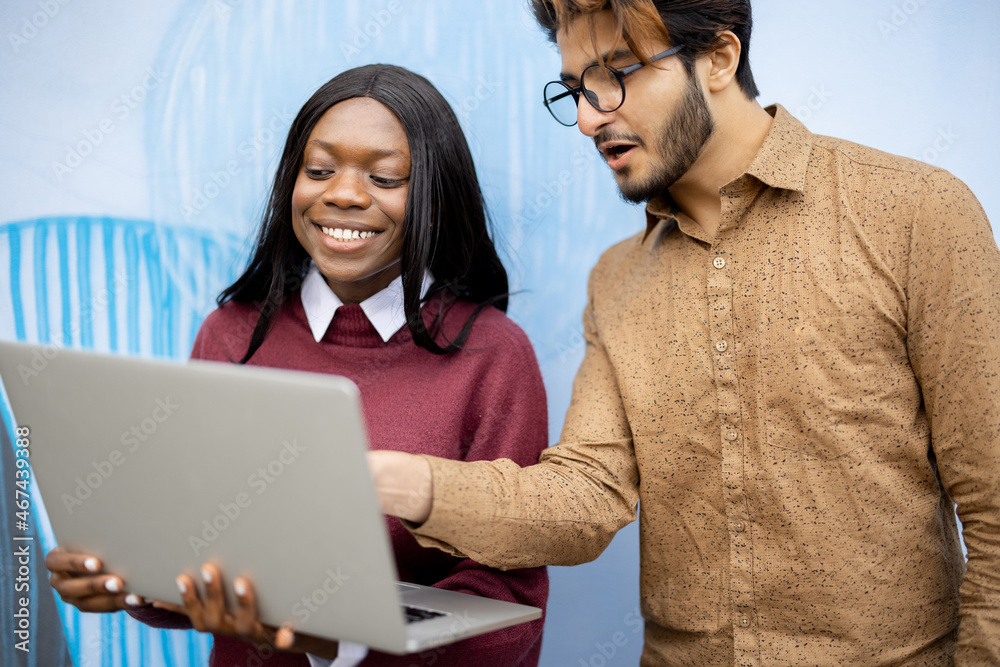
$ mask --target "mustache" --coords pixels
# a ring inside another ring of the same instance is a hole
[[[638,135],[626,133],[604,130],[593,137],[595,147],[604,142],[621,142],[634,144],[640,147],[645,147],[645,142]]]

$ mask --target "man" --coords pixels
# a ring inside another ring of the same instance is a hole
[[[421,542],[501,568],[583,563],[598,556],[618,529],[634,519],[640,499],[641,591],[646,633],[642,665],[773,664],[1000,664],[1000,256],[983,209],[964,185],[942,170],[836,139],[812,135],[781,107],[761,108],[748,62],[750,1],[534,0],[536,17],[561,50],[562,76],[544,90],[551,115],[594,139],[626,199],[647,203],[648,230],[609,249],[591,273],[584,327],[587,346],[560,442],[544,453],[538,465],[522,469],[506,461],[470,464],[385,452],[373,453],[371,463],[385,511],[407,519]],[[966,571],[955,520],[956,503],[969,553]]]

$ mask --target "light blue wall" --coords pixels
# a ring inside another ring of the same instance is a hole
[[[520,1],[184,0],[133,3],[126,0],[5,0],[0,12],[0,339],[36,340],[131,354],[184,357],[215,295],[239,269],[291,116],[318,85],[345,68],[374,61],[405,65],[429,77],[454,105],[470,140],[516,294],[509,311],[534,342],[549,393],[552,440],[557,439],[582,347],[580,324],[587,272],[604,248],[642,228],[642,212],[619,201],[611,178],[588,140],[553,123],[540,104],[542,84],[559,72],[558,55],[537,30]],[[995,0],[845,0],[835,3],[757,0],[752,60],[765,103],[781,102],[812,129],[932,162],[954,172],[972,187],[994,221],[1000,219],[1000,128],[1000,53],[990,47],[1000,27],[1000,8]],[[543,660],[544,665],[636,664],[642,640],[633,616],[638,605],[637,533],[630,525],[597,563],[554,569]],[[62,608],[70,652],[79,664],[186,664],[186,656],[204,655],[207,643],[195,636],[176,637]],[[0,598],[6,622],[11,580],[0,571]],[[5,523],[11,516],[7,493],[0,500]]]

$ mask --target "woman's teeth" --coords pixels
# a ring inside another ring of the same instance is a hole
[[[365,239],[374,236],[377,232],[372,231],[360,232],[357,230],[350,230],[338,228],[334,228],[320,227],[324,234],[339,240],[350,240]]]

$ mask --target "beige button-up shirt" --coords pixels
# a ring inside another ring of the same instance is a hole
[[[722,223],[714,239],[665,199],[649,203],[647,231],[609,249],[592,272],[584,321],[587,347],[559,445],[546,450],[539,465],[521,469],[505,461],[471,464],[433,459],[434,512],[416,532],[421,541],[499,567],[579,563],[595,558],[641,505],[641,598],[646,627],[642,665],[883,665],[998,664],[1000,658],[1000,254],[982,207],[962,183],[940,169],[809,132],[779,106],[769,136],[747,172],[722,189]],[[956,503],[969,553],[967,572],[955,520]]]

